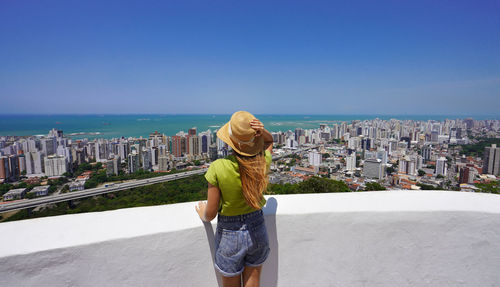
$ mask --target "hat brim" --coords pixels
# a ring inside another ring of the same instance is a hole
[[[217,131],[217,137],[218,137],[227,144],[235,151],[239,154],[246,156],[253,156],[257,154],[262,151],[264,146],[264,142],[262,137],[255,137],[254,143],[252,146],[244,144],[241,144],[241,149],[239,144],[233,141],[229,135],[229,121]]]

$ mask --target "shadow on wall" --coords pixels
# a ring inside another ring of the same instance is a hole
[[[263,209],[264,214],[265,218],[266,228],[268,233],[270,248],[270,253],[268,258],[264,264],[261,276],[261,286],[272,286],[270,287],[278,286],[278,279],[279,253],[276,222],[277,201],[273,196],[267,199],[266,205]]]
[[[267,198],[267,202],[263,209],[265,218],[266,228],[268,233],[270,249],[270,254],[263,266],[261,277],[261,286],[269,286],[273,287],[278,285],[278,269],[279,263],[278,244],[276,222],[277,200],[273,197]],[[211,222],[204,222],[205,229],[210,249],[212,260],[213,263],[215,259],[215,236]],[[219,287],[222,287],[222,280],[214,265],[214,270]]]

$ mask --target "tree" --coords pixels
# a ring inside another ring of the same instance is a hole
[[[369,182],[365,184],[365,191],[375,191],[386,190],[386,188],[380,184],[376,182]]]
[[[69,172],[66,172],[62,174],[62,176],[66,177],[70,177],[73,175]]]
[[[65,184],[67,185],[64,185],[61,191],[63,193],[69,192],[69,185]]]
[[[386,170],[387,174],[391,174],[395,172],[395,171],[394,167],[390,166],[386,168]]]
[[[436,177],[436,179],[441,179],[445,177],[441,174],[438,174]]]
[[[418,171],[418,175],[421,176],[423,176],[427,173],[423,170],[419,169]]]
[[[17,183],[16,188],[27,188],[28,186],[29,185],[25,182],[22,182],[18,184]]]
[[[500,182],[498,181],[491,181],[493,182],[484,183],[480,183],[476,184],[476,187],[478,187],[480,192],[489,193],[500,194]]]
[[[347,185],[343,182],[314,176],[298,184],[297,189],[296,187],[296,192],[301,193],[321,193],[342,192],[348,192],[350,191]]]
[[[421,183],[417,183],[417,187],[418,185],[421,189],[422,190],[443,190],[443,188],[442,187],[426,184]]]

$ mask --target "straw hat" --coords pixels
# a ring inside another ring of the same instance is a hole
[[[256,137],[256,132],[250,125],[251,120],[256,119],[251,113],[244,111],[239,111],[232,114],[230,121],[218,130],[217,136],[226,143],[239,154],[246,156],[254,156],[263,150],[264,143],[262,136]]]

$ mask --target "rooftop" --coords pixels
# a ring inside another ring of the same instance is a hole
[[[500,276],[497,269],[500,260],[500,199],[499,195],[442,191],[386,191],[346,193],[285,195],[268,197],[268,203],[264,209],[272,252],[263,269],[262,286],[311,286],[313,281],[317,286],[500,286]],[[214,225],[201,223],[194,210],[195,202],[41,218],[0,224],[0,276],[5,286],[184,286],[188,285],[217,286],[217,278],[212,264],[211,253]]]

